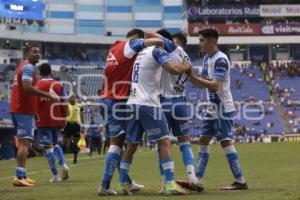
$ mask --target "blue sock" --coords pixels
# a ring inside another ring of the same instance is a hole
[[[118,146],[114,145],[110,145],[108,152],[106,156],[105,163],[104,172],[101,184],[103,188],[107,189],[110,187],[110,183],[113,175],[117,167],[119,166],[121,158],[120,153],[121,155],[121,148]]]
[[[238,159],[238,155],[233,145],[231,145],[229,146],[224,148],[225,153],[229,164],[233,175],[237,182],[244,183],[245,183],[245,180],[243,176],[242,170],[239,163]]]
[[[165,177],[166,183],[173,183],[174,181],[174,161],[171,159],[160,159],[161,166],[162,166]]]
[[[26,178],[26,170],[24,168],[20,167],[16,167],[16,176],[19,180],[20,179]]]
[[[48,149],[46,149],[46,157],[48,161],[49,166],[50,166],[51,171],[53,175],[57,175],[58,174],[56,166],[55,157],[54,153],[52,148]]]
[[[123,183],[128,183],[128,174],[131,164],[131,162],[125,160],[121,160],[120,165],[120,171],[119,182],[125,184]]]
[[[132,184],[132,180],[128,174],[127,175],[127,182],[130,186]]]
[[[183,161],[185,166],[188,173],[188,175],[192,175],[195,176],[194,161],[194,155],[189,141],[185,142],[179,143]]]
[[[198,160],[196,166],[196,176],[201,179],[202,178],[203,178],[205,172],[205,168],[206,169],[209,158],[210,149],[209,146],[201,145],[200,146],[200,150],[198,156]]]
[[[66,164],[65,163],[65,161],[63,151],[61,147],[57,144],[56,146],[55,144],[54,151],[54,152],[59,161],[60,165]]]

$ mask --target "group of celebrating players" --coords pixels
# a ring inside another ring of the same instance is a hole
[[[188,194],[185,189],[194,190],[200,192],[204,190],[203,179],[210,153],[210,142],[214,136],[219,141],[226,155],[231,170],[235,180],[231,185],[221,187],[222,190],[244,190],[248,188],[239,163],[238,156],[232,141],[233,137],[233,120],[235,109],[230,89],[230,63],[228,57],[218,49],[217,43],[219,35],[215,29],[204,29],[199,32],[199,49],[206,54],[203,60],[203,68],[200,76],[196,75],[191,64],[189,57],[184,50],[187,40],[183,33],[178,33],[171,35],[167,30],[160,30],[156,32],[133,29],[127,33],[127,40],[117,40],[109,50],[104,73],[105,78],[99,98],[100,104],[106,108],[102,110],[107,116],[105,131],[106,137],[110,137],[110,143],[103,170],[103,174],[98,191],[98,195],[115,195],[117,192],[109,186],[116,168],[119,168],[119,177],[118,192],[124,195],[130,195],[134,192],[142,189],[145,187],[136,183],[128,176],[134,154],[144,134],[150,142],[156,142],[158,147],[158,163],[162,183],[161,194],[172,194],[177,195]],[[20,143],[17,156],[16,176],[13,181],[14,186],[34,186],[34,181],[27,176],[25,167],[26,159],[33,135],[33,123],[35,114],[38,137],[45,150],[46,156],[53,175],[51,182],[58,182],[69,177],[69,169],[65,162],[62,151],[58,143],[58,133],[64,126],[64,120],[67,116],[68,106],[60,102],[57,106],[53,106],[66,95],[60,82],[51,79],[51,67],[47,64],[43,64],[38,67],[41,79],[37,80],[35,66],[40,57],[38,46],[26,46],[24,53],[25,58],[16,71],[11,100],[11,110]],[[190,141],[188,122],[190,114],[185,95],[186,81],[191,81],[195,86],[207,88],[208,105],[199,141],[199,148],[198,159],[195,161]],[[170,131],[178,139],[178,143],[187,174],[187,180],[175,180],[174,174],[175,170],[171,152]],[[55,163],[55,154],[62,166],[62,176],[58,175]]]

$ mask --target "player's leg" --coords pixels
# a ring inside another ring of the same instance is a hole
[[[118,167],[121,159],[121,149],[124,143],[125,138],[125,134],[118,135],[120,136],[110,138],[110,146],[109,144],[107,155],[106,153],[104,168],[103,174],[99,190],[98,189],[98,194],[101,195],[112,195],[117,193],[110,188],[110,183],[112,178],[115,171]]]
[[[113,112],[115,111],[113,110],[118,108],[113,104],[116,104],[116,102],[108,99],[102,99],[103,103],[106,107],[107,121],[105,132],[106,137],[108,137],[110,141],[107,154],[106,154],[103,174],[99,189],[98,190],[98,194],[101,195],[112,195],[116,194],[116,192],[110,188],[110,183],[112,178],[115,171],[118,167],[120,163],[121,158],[121,154],[122,148],[124,144],[125,139],[124,124],[125,124],[124,120],[117,120],[115,115],[118,114],[122,116],[120,112]]]
[[[89,137],[89,143],[90,151],[89,156],[92,156],[92,153],[94,149],[94,137],[90,136]]]
[[[169,134],[167,122],[165,115],[161,108],[145,106],[141,106],[140,111],[141,120],[143,128],[144,129],[149,141],[157,141],[158,146],[159,150],[159,166],[161,164],[166,183],[166,194],[173,194],[177,195],[186,194],[186,192],[182,189],[175,183],[174,174],[175,169],[174,168],[174,161],[171,156],[171,143],[169,139]]]
[[[101,135],[100,137],[96,137],[96,140],[97,144],[96,145],[98,154],[100,155],[101,154],[102,144],[102,140]]]
[[[80,130],[81,128],[79,124],[77,123],[72,123],[71,128],[72,126],[71,131],[72,138],[71,143],[71,147],[73,155],[73,164],[77,164],[78,163],[77,156],[78,158],[78,154],[80,150],[80,149],[77,144],[80,139]]]
[[[16,186],[32,186],[36,182],[27,177],[26,169],[26,165],[27,157],[29,152],[29,148],[32,146],[33,132],[33,116],[29,115],[26,115],[12,114],[13,121],[15,128],[17,132],[17,136],[19,141],[19,145],[16,157],[17,164],[16,165],[16,175],[13,181],[13,185]]]
[[[52,174],[52,179],[51,177],[50,182],[54,183],[62,181],[61,180],[61,178],[59,177],[56,165],[55,155],[54,153],[53,142],[52,129],[48,128],[38,128],[37,131],[37,133],[39,141],[40,146],[42,146],[45,153],[45,156],[48,162],[48,164]]]
[[[133,181],[130,181],[129,175],[128,174],[134,153],[135,153],[138,146],[141,142],[143,134],[143,130],[140,122],[136,112],[134,112],[138,109],[137,106],[128,106],[128,108],[131,108],[131,118],[127,121],[126,125],[127,141],[127,145],[125,150],[123,153],[121,162],[120,167],[120,176],[118,189],[122,193],[126,195],[131,194],[131,192],[135,192],[140,190],[144,188],[144,186],[138,184]]]
[[[130,187],[128,183],[128,176],[131,165],[133,158],[134,153],[135,153],[139,143],[128,143],[124,152],[123,151],[122,159],[120,163],[120,172],[118,190],[124,195],[131,195]]]
[[[57,129],[54,129],[52,134],[53,140],[54,149],[54,153],[59,161],[60,166],[61,164],[62,170],[62,179],[65,180],[69,178],[70,176],[69,168],[66,163],[62,149],[59,144],[60,129],[59,128],[55,128]]]
[[[188,121],[191,118],[188,105],[184,97],[180,97],[178,98],[174,98],[173,101],[175,101],[172,106],[172,116],[170,124],[174,136],[177,137],[183,161],[184,164],[187,172],[187,177],[190,184],[202,191],[202,187],[196,187],[200,184],[197,178],[195,173],[194,160],[194,154],[191,147],[189,130]]]
[[[213,137],[216,133],[217,131],[215,127],[216,127],[217,119],[208,114],[205,116],[205,120],[203,120],[203,126],[201,130],[201,136],[199,140],[199,146],[198,159],[196,162],[195,170],[196,176],[200,183],[198,191],[201,191],[204,189],[203,183],[203,179],[206,168],[209,160],[210,150],[210,142]],[[177,183],[186,189],[195,190],[196,188],[194,187],[186,181],[179,180]]]
[[[220,189],[224,190],[241,190],[248,189],[245,179],[243,175],[241,167],[239,163],[238,153],[237,152],[233,144],[233,135],[232,131],[233,125],[233,121],[234,113],[223,113],[224,117],[221,117],[220,122],[220,132],[217,136],[217,138],[220,142],[223,149],[225,153],[232,173],[235,179],[234,183],[228,186],[225,186]]]

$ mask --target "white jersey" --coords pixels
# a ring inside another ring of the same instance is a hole
[[[161,76],[163,68],[161,66],[166,62],[170,60],[170,58],[165,50],[159,47],[152,46],[145,48],[139,52],[135,61],[133,65],[132,80],[130,94],[128,99],[127,104],[132,104],[145,105],[153,107],[160,107],[160,101],[159,97],[160,93]]]
[[[222,87],[221,87],[216,91],[212,91],[206,88],[207,94],[208,101],[218,106],[219,110],[220,108],[223,113],[233,112],[235,109],[232,96],[230,89],[230,62],[227,56],[223,52],[219,51],[217,51],[213,56],[205,55],[204,59],[203,60],[203,69],[201,73],[201,77],[202,76],[209,79],[218,79],[223,81]],[[213,110],[210,106],[211,109],[208,110],[208,112],[214,112],[214,108]]]
[[[164,69],[163,68],[161,84],[162,90],[161,92],[163,97],[177,97],[184,96],[185,94],[186,81],[188,80],[188,76],[184,73],[179,75],[170,74],[169,72]],[[185,60],[191,64],[190,58],[189,57],[183,49],[182,47],[177,47],[176,50],[172,51],[169,55],[174,63],[182,63],[184,59]]]

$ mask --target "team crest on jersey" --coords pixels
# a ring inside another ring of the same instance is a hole
[[[107,65],[118,65],[118,62],[114,55],[110,52],[109,53],[109,54],[107,58]]]

